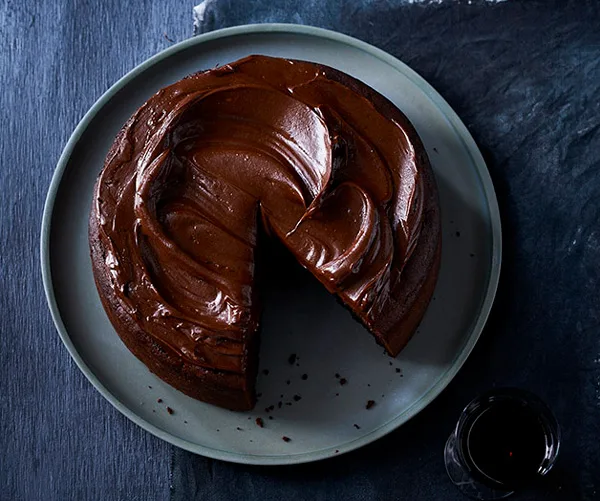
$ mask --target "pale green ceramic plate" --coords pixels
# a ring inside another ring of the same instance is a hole
[[[499,214],[493,187],[481,154],[463,123],[431,86],[400,61],[375,47],[341,34],[309,27],[290,25],[254,25],[222,30],[181,42],[146,61],[117,82],[93,106],[75,130],[60,159],[50,187],[44,212],[41,241],[42,269],[47,299],[59,334],[76,363],[103,396],[130,419],[157,436],[187,450],[223,460],[261,464],[289,464],[319,460],[356,449],[387,434],[417,414],[438,395],[457,373],[478,339],[491,308],[499,276],[501,257],[501,234]],[[232,61],[252,52],[320,62],[342,70],[369,84],[396,104],[412,120],[429,153],[440,188],[443,219],[443,254],[441,271],[435,297],[417,334],[392,365],[368,333],[314,281],[301,281],[292,285],[280,284],[267,291],[260,365],[270,373],[259,377],[258,390],[262,395],[255,413],[233,413],[190,399],[154,377],[121,343],[102,308],[93,280],[87,242],[87,223],[93,185],[113,138],[126,119],[155,91],[191,73]],[[290,353],[299,354],[298,366],[287,363]],[[258,428],[253,420],[262,415],[266,428]],[[345,386],[339,385],[335,372],[349,380]],[[364,408],[370,398],[378,402],[370,411]],[[264,408],[275,404],[270,421]],[[173,415],[166,413],[166,405],[175,410]],[[280,438],[285,435],[293,439],[287,443]]]

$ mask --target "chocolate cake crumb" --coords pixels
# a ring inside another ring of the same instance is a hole
[[[274,419],[272,415],[270,415],[269,414],[268,419],[273,420]]]
[[[166,409],[169,414],[172,415],[174,412],[172,408],[168,407]]]
[[[269,374],[269,370],[267,369],[265,369],[261,372],[266,376]]]
[[[339,379],[340,378],[340,374],[339,373],[335,373],[335,378]]]
[[[288,379],[287,381],[286,379],[286,384],[289,385],[290,385],[291,381]]]
[[[295,364],[297,356],[294,352],[293,355],[292,353],[288,358],[288,363],[291,365]]]
[[[460,231],[456,231],[456,237],[460,237],[461,236]]]
[[[184,424],[187,424],[188,423],[187,420],[184,420]]]
[[[360,429],[360,426],[356,424],[353,425],[357,430]]]
[[[241,431],[242,431],[242,428],[240,427],[236,427],[236,430]],[[217,431],[219,431],[218,429]]]
[[[375,401],[373,400],[368,400],[366,405],[366,409],[368,410],[372,408],[375,404]]]
[[[371,387],[371,385],[369,384],[366,385],[369,387]]]
[[[251,418],[251,416],[248,416],[247,419],[250,420]]]
[[[396,368],[395,371],[397,373],[401,373],[401,369],[400,368]]]
[[[255,419],[257,425],[262,428],[264,427],[264,422],[262,418],[258,417],[257,416],[256,421]]]
[[[335,450],[336,455],[338,452],[339,454],[339,450]]]
[[[389,360],[389,365],[391,366],[394,364],[390,361]]]
[[[284,398],[284,394],[280,394],[280,398]]]
[[[336,397],[339,396],[339,393],[336,393],[335,395]]]
[[[290,402],[286,402],[285,404],[286,406],[290,406],[293,404]]]
[[[152,412],[155,413],[156,412],[153,408]]]
[[[340,385],[342,385],[342,386],[346,384],[347,384],[347,379],[345,378],[341,378],[339,381]]]
[[[149,385],[148,388],[151,389],[152,389],[152,386]]]
[[[157,401],[157,403],[162,403],[163,402],[162,398],[158,398]]]
[[[273,411],[275,407],[274,405],[271,405],[265,408],[265,412],[269,413],[269,412]]]
[[[438,151],[436,147],[433,147],[433,151],[437,153],[438,153]]]
[[[283,404],[282,401],[279,401],[277,405],[279,409],[281,408]]]
[[[299,395],[297,394],[293,396],[293,400],[296,402],[300,401],[302,397]]]
[[[475,255],[474,253],[470,253],[470,257],[472,258],[476,256]]]
[[[285,442],[290,442],[291,440],[290,438],[286,436],[282,436],[282,440]]]
[[[302,380],[306,380],[308,379],[308,375],[307,374],[303,374],[301,377]]]
[[[216,429],[217,432],[220,432],[220,429]]]

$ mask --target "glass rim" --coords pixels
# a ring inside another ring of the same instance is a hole
[[[545,476],[554,466],[560,448],[561,436],[560,426],[553,413],[546,403],[535,394],[527,390],[514,387],[500,387],[487,391],[476,397],[466,405],[461,413],[454,432],[456,439],[458,456],[466,469],[473,475],[494,489],[514,490],[515,486],[497,480],[487,475],[477,467],[466,450],[468,432],[482,412],[490,408],[493,403],[507,401],[520,402],[532,409],[540,420],[546,441],[546,452],[536,473],[537,477]]]

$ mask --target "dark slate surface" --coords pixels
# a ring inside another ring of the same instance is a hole
[[[550,403],[563,427],[563,446],[557,466],[546,482],[514,497],[521,500],[600,500],[600,94],[600,6],[599,2],[457,1],[412,5],[406,0],[375,1],[355,0],[327,2],[286,0],[247,2],[207,0],[202,31],[249,22],[281,21],[314,24],[351,34],[385,49],[417,70],[447,99],[468,126],[483,151],[495,184],[503,218],[504,258],[500,289],[491,319],[477,348],[452,384],[429,408],[396,432],[361,451],[313,465],[279,468],[265,468],[231,465],[197,457],[166,445],[126,420],[98,395],[71,361],[54,330],[44,300],[38,263],[39,229],[44,198],[58,155],[80,117],[112,82],[152,54],[191,34],[191,4],[163,1],[122,2],[111,0],[92,5],[74,0],[70,2],[0,2],[0,108],[4,116],[0,145],[0,391],[5,403],[0,408],[0,500],[70,499],[281,500],[463,499],[446,478],[440,450],[462,407],[476,394],[495,385],[515,385],[531,389]]]

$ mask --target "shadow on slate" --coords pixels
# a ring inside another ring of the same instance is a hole
[[[463,369],[437,400],[399,430],[358,451],[319,463],[287,467],[262,467],[228,464],[173,449],[171,499],[218,501],[243,498],[249,500],[331,501],[444,499],[448,501],[465,499],[447,479],[442,458],[443,446],[461,410],[475,395],[494,386],[512,385],[530,389],[551,404],[563,429],[563,443],[557,465],[546,480],[513,498],[521,500],[590,500],[600,498],[600,324],[600,29],[600,4],[589,2],[474,1],[410,4],[405,0],[374,2],[357,0],[328,2],[325,6],[315,1],[259,1],[252,3],[214,0],[208,3],[199,33],[238,24],[261,22],[288,22],[310,24],[340,31],[370,42],[403,60],[431,83],[460,115],[482,150],[496,188],[503,224],[503,269],[497,299],[485,332]]]

